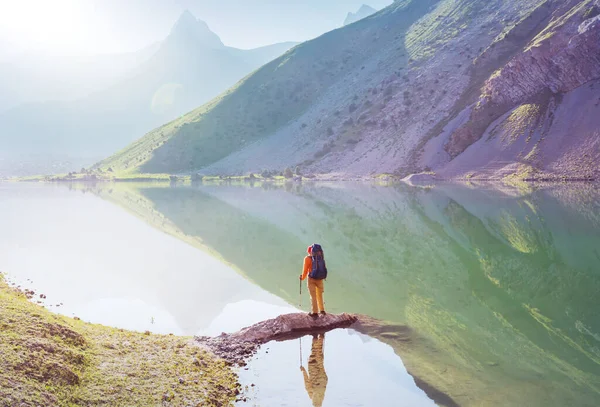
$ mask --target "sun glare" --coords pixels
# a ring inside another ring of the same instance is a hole
[[[77,0],[22,0],[14,1],[0,0],[0,33],[6,42],[15,47],[26,49],[30,48],[52,52],[79,52],[84,51],[92,28],[88,18],[85,3]]]

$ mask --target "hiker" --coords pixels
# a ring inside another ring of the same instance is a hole
[[[323,298],[324,286],[324,281],[327,277],[327,270],[322,247],[318,244],[313,244],[307,248],[308,255],[304,258],[303,271],[300,276],[300,280],[308,279],[307,285],[311,299],[311,311],[308,316],[317,317],[319,313],[324,315],[325,313]]]
[[[317,335],[313,335],[311,353],[308,362],[308,373],[302,365],[300,368],[303,374],[306,391],[311,399],[314,407],[321,407],[323,403],[325,393],[328,381],[328,378],[324,366],[324,334]]]

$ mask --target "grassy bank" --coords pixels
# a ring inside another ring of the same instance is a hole
[[[0,273],[0,406],[202,406],[221,406],[230,405],[238,392],[236,376],[225,363],[193,345],[190,338],[138,333],[96,325],[54,314],[28,300],[25,295],[9,286]]]

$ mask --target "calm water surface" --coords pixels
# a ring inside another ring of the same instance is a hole
[[[297,277],[306,245],[316,241],[324,245],[330,271],[325,296],[327,310],[363,313],[387,324],[356,330],[339,330],[321,337],[269,344],[239,376],[248,387],[249,402],[256,405],[391,406],[465,405],[506,406],[597,406],[600,393],[600,193],[591,185],[546,188],[537,190],[441,185],[431,188],[353,184],[164,187],[155,185],[60,186],[0,184],[0,268],[16,283],[46,294],[49,309],[87,320],[131,329],[190,335],[226,332],[299,308]],[[307,370],[307,381],[299,365]]]

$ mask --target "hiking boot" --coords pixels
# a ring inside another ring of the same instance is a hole
[[[322,315],[326,315],[326,313],[324,310],[319,313]]]
[[[312,318],[315,318],[319,316],[317,315],[319,314],[310,312],[309,314],[308,312],[308,316]]]

